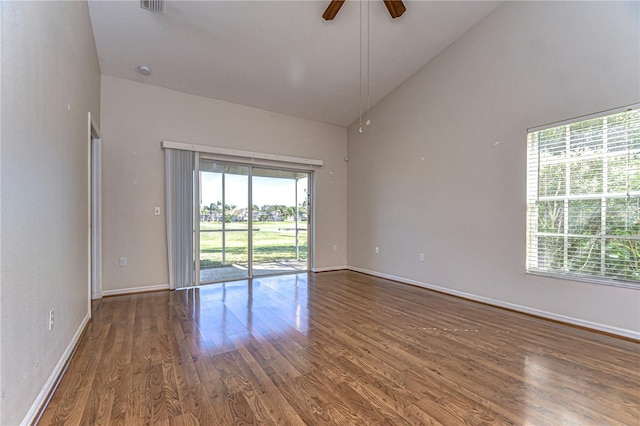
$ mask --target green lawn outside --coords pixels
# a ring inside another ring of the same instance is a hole
[[[295,222],[291,221],[281,222],[254,222],[253,227],[253,261],[257,263],[292,260],[296,260],[295,233]],[[222,222],[200,222],[200,268],[222,266]],[[248,243],[248,222],[231,222],[225,224],[226,236],[225,264],[242,263],[248,263],[248,255],[247,251]],[[308,250],[306,222],[299,222],[298,226],[303,228],[298,230],[299,248],[299,260],[306,261]]]

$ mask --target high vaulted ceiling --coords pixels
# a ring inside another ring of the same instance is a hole
[[[141,9],[139,1],[89,1],[90,12],[102,74],[137,81],[202,96],[347,127],[359,117],[360,68],[359,55],[360,2],[353,0],[347,1],[334,21],[323,21],[322,16],[328,1],[174,1],[165,3],[163,15]],[[501,2],[471,1],[405,1],[407,10],[402,17],[392,20],[382,1],[370,0],[370,105],[378,102],[498,6]],[[152,68],[152,74],[146,78],[136,72],[138,64]],[[367,3],[363,2],[363,32],[365,36]]]

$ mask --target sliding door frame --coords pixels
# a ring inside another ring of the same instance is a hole
[[[314,170],[275,165],[242,162],[218,159],[215,155],[203,154],[196,152],[195,156],[194,177],[194,198],[193,202],[194,208],[194,261],[196,285],[200,285],[200,197],[201,188],[200,159],[211,161],[221,164],[248,167],[248,196],[247,219],[248,277],[208,282],[204,284],[213,284],[221,282],[241,280],[254,278],[253,269],[253,168],[277,170],[300,173],[306,173],[308,177],[307,188],[307,272],[312,271],[312,264],[314,248],[314,215],[315,211]],[[224,247],[225,234],[224,229],[224,201],[225,181],[223,172],[222,180],[223,208],[223,230],[222,235]],[[264,277],[276,275],[282,275],[299,273],[304,271],[269,274],[262,274],[258,277]]]
[[[249,165],[248,168],[249,169],[248,176],[248,195],[247,218],[248,231],[247,235],[248,255],[248,275],[249,279],[253,278],[253,167],[255,166]]]
[[[194,184],[193,195],[193,214],[194,212],[193,238],[194,246],[192,251],[193,255],[195,276],[195,285],[200,285],[200,204],[200,191],[201,187],[200,166],[200,153],[195,151],[194,166],[194,176],[193,180]]]

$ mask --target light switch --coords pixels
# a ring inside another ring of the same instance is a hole
[[[160,215],[160,207],[155,207],[155,209],[154,213],[156,216]]]

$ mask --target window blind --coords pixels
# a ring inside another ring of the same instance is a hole
[[[569,278],[583,278],[606,282],[621,282],[640,286],[640,108],[636,106],[621,110],[527,132],[527,271]]]
[[[196,285],[194,267],[194,166],[196,161],[194,152],[175,149],[165,149],[165,189],[167,242],[170,288],[175,289]]]

